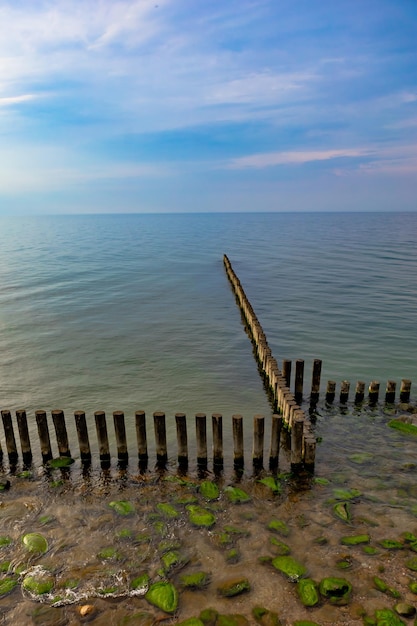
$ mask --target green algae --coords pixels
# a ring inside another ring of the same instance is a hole
[[[261,626],[281,626],[281,622],[278,616],[275,612],[269,610],[263,607],[257,606],[252,608],[252,615],[256,622]]]
[[[168,503],[164,502],[165,503],[158,503],[156,509],[157,507],[158,512],[164,517],[170,519],[175,519],[179,517],[180,515],[179,511],[172,505]]]
[[[179,596],[178,591],[172,583],[164,581],[160,581],[151,585],[145,595],[145,599],[154,606],[167,613],[173,613],[178,609]]]
[[[146,573],[144,573],[138,576],[137,576],[130,581],[130,589],[137,592],[141,592],[145,593],[148,590],[150,581],[149,575]]]
[[[310,578],[306,578],[298,580],[297,585],[297,589],[298,595],[300,599],[304,606],[311,607],[316,606],[319,601],[319,597],[318,586],[316,582]]]
[[[334,498],[338,500],[342,500],[344,501],[351,500],[357,498],[362,495],[362,494],[363,493],[356,489],[347,489],[337,488],[333,490],[333,492]]]
[[[27,591],[36,595],[43,595],[50,592],[54,586],[54,581],[51,576],[44,573],[38,574],[28,575],[23,579],[22,584],[23,588]]]
[[[271,490],[274,495],[277,495],[282,493],[282,486],[279,480],[278,481],[275,477],[269,476],[258,480],[259,483],[267,487]]]
[[[268,524],[266,529],[284,536],[288,536],[290,531],[289,528],[285,522],[281,520],[276,519],[272,519]]]
[[[12,539],[10,537],[6,536],[0,536],[0,548],[8,546],[12,543]]]
[[[348,603],[352,589],[350,582],[343,578],[329,577],[321,580],[319,587],[320,594],[332,604],[340,605],[344,605]]]
[[[340,539],[340,543],[343,545],[349,546],[353,546],[362,544],[366,544],[370,542],[370,536],[366,534],[361,534],[363,535],[345,536]]]
[[[292,557],[290,556],[279,556],[274,558],[271,562],[274,568],[286,575],[290,580],[295,581],[305,575],[307,571],[306,567],[301,564]]]
[[[349,524],[351,523],[351,515],[349,502],[340,502],[336,504],[335,504],[333,508],[333,511],[336,517],[337,517],[342,521]]]
[[[401,542],[396,540],[389,539],[385,539],[378,542],[380,546],[386,549],[392,550],[397,549],[403,549],[405,545]]]
[[[210,528],[215,524],[216,520],[215,515],[211,512],[197,505],[187,505],[186,509],[187,509],[189,516],[189,520],[194,526]]]
[[[240,504],[250,502],[251,498],[245,491],[237,487],[227,486],[224,491],[228,498],[231,503],[236,504]]]
[[[220,497],[220,492],[219,488],[217,484],[211,481],[204,481],[199,485],[199,490],[201,494],[206,500],[211,501],[216,500]]]
[[[206,587],[209,583],[210,579],[210,575],[206,572],[202,571],[198,571],[193,573],[180,575],[180,579],[181,585],[185,588],[196,589],[200,589]]]
[[[51,469],[57,469],[66,468],[73,464],[75,462],[73,458],[66,456],[59,456],[61,457],[54,458],[47,461],[46,466]]]
[[[26,550],[34,554],[42,554],[46,553],[48,549],[48,545],[47,541],[45,537],[39,533],[27,533],[22,537],[22,542]]]
[[[242,593],[247,592],[251,589],[250,584],[247,578],[242,577],[240,578],[231,579],[222,582],[218,584],[217,589],[218,594],[224,597],[233,597]]]
[[[285,543],[281,541],[274,536],[273,536],[269,539],[270,543],[273,547],[276,554],[280,556],[285,556],[289,554],[290,554],[291,550],[289,546]]]
[[[114,547],[112,546],[108,546],[99,551],[97,555],[99,559],[106,560],[119,560],[121,559],[121,555],[119,551]]]
[[[1,579],[0,580],[0,597],[2,597],[8,594],[16,587],[18,583],[17,579],[10,577],[6,577]]]
[[[397,430],[402,433],[406,434],[410,434],[416,436],[417,434],[417,426],[412,423],[404,421],[400,418],[389,420],[388,425],[389,427]],[[410,419],[408,416],[404,419]]]
[[[135,512],[135,508],[131,502],[123,500],[118,500],[120,501],[113,501],[109,503],[109,507],[113,509],[117,514],[123,516],[127,516]]]
[[[165,573],[167,573],[175,568],[183,566],[190,560],[182,555],[177,551],[172,550],[167,552],[162,556],[161,560],[163,564]]]
[[[376,626],[405,626],[405,622],[398,617],[392,610],[388,609],[381,609],[375,611],[376,622]]]

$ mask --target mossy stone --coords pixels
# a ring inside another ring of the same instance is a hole
[[[365,546],[362,546],[362,550],[365,554],[370,555],[374,555],[378,554],[378,550],[375,547],[367,545],[363,545]]]
[[[177,509],[172,505],[168,503],[158,503],[157,506],[158,511],[166,518],[170,518],[174,519],[179,517],[180,515]]]
[[[125,516],[129,515],[135,512],[135,508],[131,502],[123,500],[118,500],[120,501],[113,501],[109,503],[110,508],[112,508],[118,515]]]
[[[204,626],[216,626],[216,624],[217,618],[219,614],[218,611],[212,608],[209,608],[202,610],[199,616],[200,620],[203,622]]]
[[[417,581],[410,581],[408,586],[410,590],[412,593],[417,594]]]
[[[304,579],[300,579],[297,583],[297,591],[300,599],[304,606],[311,607],[318,605],[319,599],[318,586],[316,582],[310,578],[306,578]]]
[[[237,487],[227,486],[224,490],[229,500],[234,504],[240,504],[248,502],[251,500],[251,497],[243,490]]]
[[[342,537],[340,541],[342,545],[351,546],[353,546],[361,544],[366,544],[370,542],[370,536],[366,534],[361,535],[347,536]]]
[[[240,559],[240,553],[238,549],[236,548],[232,548],[226,553],[225,558],[225,560],[229,563],[237,563]]]
[[[201,494],[205,499],[210,501],[219,499],[220,492],[219,488],[217,484],[211,481],[205,481],[200,484],[199,490]]]
[[[319,591],[322,596],[333,604],[340,605],[344,605],[348,603],[352,589],[350,582],[343,578],[330,577],[322,579],[319,585]]]
[[[103,548],[98,554],[97,553],[98,558],[105,560],[120,560],[121,556],[117,549],[112,546],[111,546]]]
[[[284,556],[290,554],[291,549],[290,548],[287,544],[281,541],[274,536],[270,537],[270,543],[273,547],[277,555]]]
[[[217,586],[217,591],[221,596],[226,597],[233,597],[242,593],[250,590],[250,584],[247,578],[242,577],[240,578],[235,578],[224,581]]]
[[[150,586],[145,596],[146,599],[149,603],[167,613],[174,613],[178,607],[179,596],[178,592],[172,583],[164,581],[154,583]]]
[[[289,556],[278,556],[272,560],[272,564],[274,568],[286,575],[291,581],[296,581],[300,578],[306,574],[307,570],[305,566],[296,561],[293,557]]]
[[[315,477],[313,480],[314,484],[317,484],[321,486],[326,486],[330,484],[330,480],[326,478],[322,477]]]
[[[282,485],[275,477],[269,476],[259,480],[258,482],[269,488],[272,492],[273,494],[277,495],[281,493],[282,493]]]
[[[388,609],[381,609],[375,611],[376,622],[377,626],[405,626],[405,624],[392,610]]]
[[[211,512],[197,505],[188,505],[186,508],[188,512],[189,516],[189,520],[194,526],[210,528],[216,523],[216,519],[215,515]]]
[[[184,566],[189,560],[177,551],[173,550],[167,552],[163,555],[161,559],[164,566],[164,569],[166,573],[175,568],[180,566]]]
[[[145,592],[149,587],[149,585],[150,579],[148,574],[144,573],[132,579],[130,583],[130,589],[134,591],[141,591]]]
[[[27,575],[23,580],[22,585],[24,589],[36,595],[42,595],[48,593],[53,589],[54,585],[54,581],[53,577],[45,573],[41,573],[39,574]]]
[[[6,536],[0,536],[0,548],[8,546],[12,543],[12,539],[10,537]]]
[[[394,610],[400,615],[409,619],[410,618],[414,617],[416,613],[416,609],[413,605],[407,604],[409,603],[400,602],[394,606]]]
[[[362,494],[359,490],[353,489],[347,489],[337,488],[333,490],[333,494],[336,499],[346,501],[346,500],[350,500],[358,497],[362,495]]]
[[[350,506],[348,502],[340,502],[336,504],[335,504],[333,508],[333,511],[336,516],[337,517],[341,520],[346,523],[350,523],[351,521],[351,517]]]
[[[61,457],[54,458],[49,460],[46,465],[51,469],[55,469],[66,468],[73,464],[74,463],[74,459],[70,457],[65,456],[61,456]]]
[[[267,527],[269,531],[275,532],[284,536],[288,536],[290,531],[287,525],[284,521],[276,519],[272,519],[268,524]]]
[[[201,571],[188,574],[184,574],[180,576],[180,581],[183,587],[187,588],[196,589],[200,589],[205,587],[209,583],[210,577],[208,573]]]
[[[400,417],[389,421],[388,424],[389,427],[397,430],[405,434],[408,434],[416,436],[417,434],[417,426],[414,424],[404,420],[408,420],[411,418],[408,416],[402,418]]]
[[[412,557],[405,562],[405,564],[407,567],[409,569],[413,571],[417,571],[417,557]]]
[[[384,539],[379,542],[379,545],[384,548],[392,550],[396,549],[400,549],[404,548],[404,544],[399,541],[390,539]]]
[[[271,611],[263,607],[255,606],[252,610],[252,615],[256,622],[261,626],[281,626],[281,622],[279,618],[277,613]]]
[[[14,578],[10,577],[6,577],[1,579],[0,580],[0,597],[4,596],[11,592],[16,586],[18,581]]]
[[[43,554],[47,552],[48,548],[48,544],[46,538],[42,534],[38,533],[28,533],[23,536],[22,541],[25,548],[30,552],[34,554]]]

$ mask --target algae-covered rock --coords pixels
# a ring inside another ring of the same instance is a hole
[[[351,521],[351,517],[350,506],[348,502],[340,502],[336,504],[335,504],[333,508],[333,511],[336,516],[337,517],[341,520],[346,523],[350,523]]]
[[[180,576],[180,581],[183,587],[193,589],[199,589],[203,588],[208,585],[210,580],[210,576],[207,572],[201,571],[188,574],[184,574]]]
[[[365,554],[370,555],[374,555],[378,554],[378,551],[374,546],[364,545],[362,546],[362,550]]]
[[[182,567],[187,563],[189,559],[177,551],[173,550],[167,552],[163,555],[161,559],[164,566],[164,569],[167,574],[170,571],[175,568]]]
[[[329,577],[322,580],[319,585],[319,591],[322,596],[333,604],[340,605],[344,605],[348,603],[352,589],[351,583],[343,578]]]
[[[188,505],[186,508],[188,512],[189,516],[189,520],[193,525],[201,527],[211,528],[215,524],[216,520],[215,515],[211,512],[197,505]]]
[[[274,568],[286,575],[291,581],[296,581],[300,578],[306,574],[307,570],[305,566],[296,561],[293,557],[289,556],[278,556],[272,560],[272,564]]]
[[[234,504],[240,504],[248,502],[251,500],[250,496],[243,490],[237,487],[227,486],[224,491],[230,501]]]
[[[408,586],[410,590],[412,593],[417,594],[417,581],[410,581]]]
[[[23,588],[27,591],[33,594],[38,595],[42,595],[48,593],[53,589],[54,585],[54,579],[49,573],[45,572],[34,572],[33,574],[29,574],[24,577],[22,584]]]
[[[112,546],[107,546],[109,547],[104,547],[97,555],[99,559],[106,560],[119,560],[121,559],[121,555],[119,551],[114,547]]]
[[[336,499],[345,501],[354,499],[362,495],[362,494],[359,490],[355,489],[349,489],[337,488],[333,490],[333,494]]]
[[[61,456],[61,457],[54,458],[49,460],[46,464],[50,469],[55,469],[66,468],[73,464],[74,463],[74,459],[70,457],[65,456]]]
[[[118,500],[120,501],[113,501],[109,503],[109,507],[113,509],[118,515],[126,516],[131,514],[135,512],[135,508],[133,504],[128,501],[122,500]]]
[[[0,536],[0,548],[9,546],[12,542],[12,540],[10,537],[6,536]]]
[[[22,542],[26,550],[34,554],[44,554],[48,549],[48,544],[46,538],[42,534],[38,533],[27,533],[22,537]]]
[[[258,480],[259,483],[262,484],[267,487],[271,490],[273,494],[277,495],[281,493],[282,493],[282,486],[280,482],[276,478],[272,476],[268,476]]]
[[[405,622],[398,617],[392,610],[388,609],[381,609],[375,611],[376,622],[377,626],[405,626]]]
[[[417,436],[417,426],[414,422],[415,418],[410,415],[402,415],[397,418],[393,419],[388,422],[388,426],[401,432],[407,434]]]
[[[300,599],[304,606],[311,607],[317,605],[319,601],[319,597],[318,586],[316,582],[310,578],[307,578],[298,580],[297,585],[297,591]]]
[[[220,492],[217,484],[211,481],[203,481],[200,485],[199,490],[201,494],[206,500],[210,501],[215,500],[219,498]]]
[[[370,542],[370,536],[366,534],[361,534],[363,535],[346,536],[342,537],[340,541],[342,545],[351,546],[359,545],[362,544],[366,544]]]
[[[406,567],[413,571],[417,571],[417,557],[412,557],[405,562]]]
[[[252,615],[256,622],[262,626],[281,626],[281,622],[278,617],[277,613],[271,611],[263,607],[255,606],[252,610]]]
[[[200,612],[199,619],[203,622],[204,626],[216,626],[216,621],[219,614],[218,611],[212,608],[207,608]]]
[[[150,581],[149,575],[146,573],[144,573],[138,576],[137,576],[130,581],[130,589],[138,594],[144,593],[148,590]]]
[[[146,599],[149,603],[167,613],[174,613],[178,607],[178,603],[179,597],[178,592],[172,583],[164,581],[154,583],[150,586],[145,596]]]
[[[290,531],[287,525],[284,521],[276,519],[272,519],[268,524],[267,526],[268,530],[279,534],[284,536],[288,536]]]
[[[379,542],[380,546],[386,549],[392,550],[403,549],[405,545],[401,542],[396,540],[390,539],[384,539]]]
[[[12,591],[16,586],[17,584],[17,580],[12,577],[8,576],[4,578],[0,578],[0,597],[2,597],[6,595]]]
[[[273,536],[271,537],[270,538],[270,543],[273,547],[274,550],[277,555],[284,556],[290,554],[291,549],[290,548],[287,544],[281,541],[274,536]]]
[[[179,517],[179,513],[177,509],[172,505],[168,503],[158,503],[157,506],[158,511],[166,518],[170,518],[174,519]]]
[[[394,607],[394,610],[400,615],[409,619],[410,618],[414,617],[416,613],[416,609],[414,606],[404,602],[399,602],[401,603],[397,603]]]
[[[217,591],[221,596],[226,597],[233,597],[242,593],[250,590],[250,584],[247,578],[242,577],[240,578],[235,578],[229,579],[218,584]]]

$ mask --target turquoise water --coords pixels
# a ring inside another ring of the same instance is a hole
[[[263,326],[276,359],[306,359],[306,389],[309,385],[312,359],[323,358],[322,387],[328,379],[363,381],[409,378],[417,382],[417,327],[414,320],[417,309],[417,213],[280,214],[210,214],[51,216],[0,219],[0,352],[1,408],[27,410],[61,408],[67,412],[82,409],[89,415],[96,410],[123,410],[127,416],[139,408],[147,412],[164,411],[169,417],[179,410],[188,414],[221,412],[227,419],[235,412],[251,418],[255,413],[270,414],[270,407],[221,260],[226,252]]]

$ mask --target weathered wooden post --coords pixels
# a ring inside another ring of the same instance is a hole
[[[154,423],[155,439],[156,446],[157,466],[161,468],[165,467],[168,459],[167,448],[166,432],[165,413],[161,412],[153,412]]]
[[[47,463],[51,459],[53,458],[50,439],[49,430],[48,428],[46,411],[42,410],[36,410],[35,415],[37,426],[38,434],[40,442],[41,451],[43,463]]]
[[[350,388],[350,382],[345,380],[341,382],[340,396],[339,400],[341,405],[342,404],[346,404],[348,400]]]
[[[300,404],[302,400],[303,394],[304,367],[304,360],[300,359],[297,359],[296,362],[295,383],[294,392],[295,399],[298,404]]]
[[[380,384],[378,381],[371,381],[370,385],[369,386],[369,404],[376,404],[378,400]]]
[[[111,458],[109,445],[105,411],[97,411],[94,413],[96,428],[99,451],[99,456],[102,468],[107,470],[110,465]]]
[[[243,416],[235,413],[232,417],[232,425],[234,448],[234,468],[238,470],[242,469],[244,465],[244,451],[243,428]]]
[[[274,414],[272,415],[271,430],[271,442],[270,451],[269,466],[271,470],[275,470],[278,466],[279,458],[279,452],[281,433],[283,420],[282,415]]]
[[[114,411],[113,416],[115,432],[116,439],[116,443],[118,454],[118,459],[120,465],[126,465],[128,461],[128,451],[126,435],[124,413],[121,411]]]
[[[64,411],[57,409],[51,411],[52,418],[56,434],[58,448],[60,456],[71,457],[69,446],[68,438],[65,421]]]
[[[255,415],[254,418],[253,450],[252,459],[253,457],[253,464],[256,469],[259,469],[263,467],[264,440],[264,423],[265,419],[263,415]]]
[[[224,461],[223,460],[223,437],[222,418],[221,414],[216,413],[212,415],[213,448],[213,465],[216,470],[222,470]]]
[[[310,405],[316,405],[319,399],[320,385],[321,376],[322,362],[320,359],[314,359],[313,364],[312,379],[310,399]]]
[[[315,463],[316,447],[316,439],[312,433],[304,433],[304,465],[305,469],[311,472],[314,472]]]
[[[139,465],[144,468],[146,468],[148,461],[147,437],[146,428],[146,416],[144,410],[139,410],[135,412],[135,418],[136,430],[138,453]]]
[[[334,381],[330,381],[330,379],[327,383],[326,396],[326,402],[330,404],[334,402],[335,396],[336,382]]]
[[[288,387],[289,389],[291,385],[291,377],[292,361],[287,359],[283,359],[282,364],[282,375],[285,379],[287,388]]]
[[[206,414],[202,413],[198,413],[195,415],[196,429],[197,465],[199,469],[207,469],[207,441],[206,418]]]
[[[87,427],[86,420],[85,411],[75,411],[74,414],[76,428],[80,451],[81,462],[85,465],[89,465],[91,462],[91,452]]]
[[[365,393],[365,382],[363,381],[358,381],[356,385],[355,396],[355,404],[359,404],[363,402]]]
[[[24,464],[28,466],[32,463],[32,455],[31,446],[27,421],[26,410],[17,410],[16,415],[21,445],[22,456]]]
[[[6,443],[6,447],[8,455],[9,461],[10,466],[14,466],[17,462],[18,458],[18,454],[17,450],[16,443],[12,421],[11,414],[9,410],[3,410],[1,411]]]
[[[184,469],[188,467],[188,441],[187,432],[186,415],[183,413],[176,413],[175,415],[177,435],[178,453],[178,463],[179,467]]]
[[[400,402],[403,403],[408,403],[410,399],[411,387],[411,380],[407,379],[403,379],[401,380],[400,393]]]
[[[291,433],[291,467],[292,471],[298,471],[302,464],[303,440],[304,418],[300,416],[296,416],[292,426]]]
[[[391,404],[395,402],[396,382],[392,380],[388,380],[386,385],[385,402],[387,403],[391,403]]]

